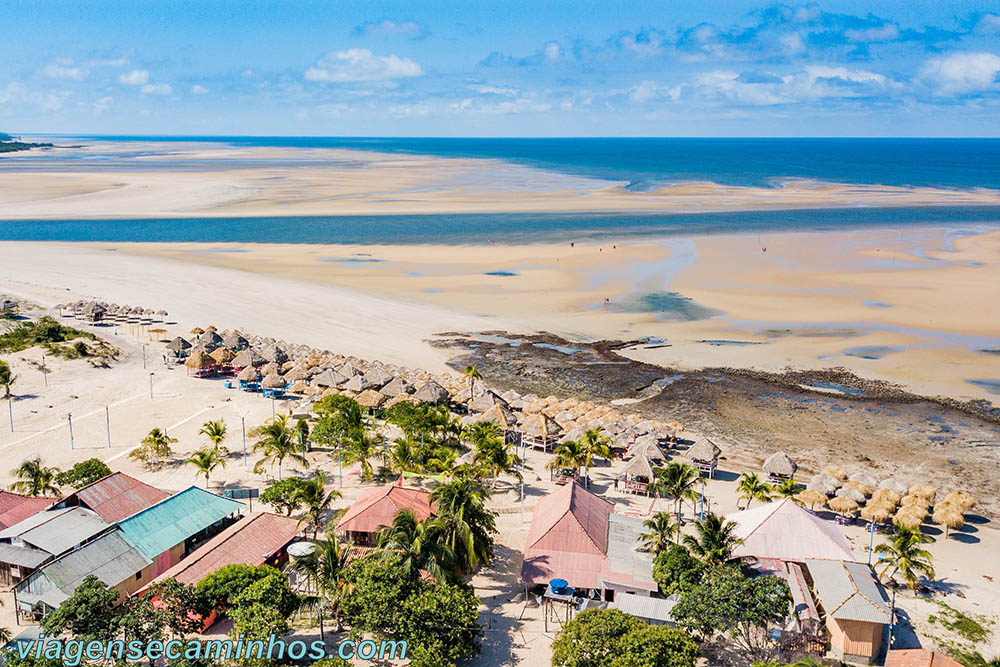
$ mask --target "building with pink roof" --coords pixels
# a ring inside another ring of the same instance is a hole
[[[412,512],[418,522],[424,520],[434,513],[429,493],[421,490],[406,488],[393,484],[365,489],[354,504],[348,509],[337,526],[336,531],[345,533],[348,539],[356,544],[365,545],[371,544],[379,528],[391,525],[397,513],[404,510]]]

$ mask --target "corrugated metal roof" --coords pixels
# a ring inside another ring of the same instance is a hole
[[[337,531],[366,532],[375,532],[381,527],[391,525],[395,516],[399,511],[410,510],[419,522],[427,518],[433,513],[429,492],[397,486],[393,484],[365,489],[354,504],[348,509],[337,526]]]
[[[6,491],[0,489],[0,530],[16,524],[48,507],[57,500],[56,498],[42,497],[30,497]]]
[[[962,667],[960,663],[940,652],[923,649],[906,649],[904,650],[891,650],[887,652],[885,667]]]
[[[825,559],[837,561],[858,561],[849,541],[838,527],[816,516],[789,498],[728,515],[726,519],[737,524],[736,536],[744,542],[733,551],[735,556],[751,556],[757,558],[802,562],[808,559]]]
[[[653,559],[652,554],[640,550],[640,535],[646,531],[642,519],[611,513],[608,519],[608,558],[602,568],[601,579],[606,582],[653,591],[659,590],[652,577]]]
[[[192,486],[149,507],[121,521],[118,526],[128,539],[148,558],[155,557],[242,508],[243,503],[214,494],[198,487]]]
[[[671,614],[672,609],[680,601],[680,596],[672,596],[665,598],[657,598],[631,594],[615,595],[615,600],[609,604],[609,609],[617,609],[632,616],[645,620],[660,623],[673,624],[674,620]]]
[[[891,622],[891,611],[886,593],[868,565],[850,562],[821,560],[807,560],[806,564],[821,603],[827,615],[836,619],[860,621],[887,624]]]
[[[299,533],[298,519],[268,513],[256,512],[241,519],[207,542],[181,561],[157,577],[153,583],[169,578],[173,578],[183,583],[195,584],[208,575],[222,567],[232,564],[260,565],[279,552]]]
[[[84,542],[107,529],[109,525],[95,513],[87,509],[78,507],[52,510],[38,513],[0,532],[0,539],[10,539],[17,538],[34,547],[48,552],[53,555],[58,555]]]
[[[32,548],[28,546],[18,546],[6,543],[0,543],[0,562],[33,569],[51,558],[53,555],[45,551]]]
[[[93,575],[109,586],[116,586],[131,577],[151,563],[119,530],[113,530],[90,543],[63,556],[42,567],[17,586],[19,597],[27,593],[55,608],[71,595],[86,576]]]
[[[124,473],[116,472],[76,491],[65,498],[60,505],[81,504],[91,509],[110,524],[132,515],[168,497],[168,493],[144,483]]]

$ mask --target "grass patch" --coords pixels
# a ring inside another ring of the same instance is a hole
[[[986,640],[990,633],[989,626],[993,626],[993,621],[984,616],[970,616],[953,608],[941,601],[935,601],[941,609],[940,614],[929,616],[928,620],[932,623],[938,623],[945,628],[953,632],[960,637],[973,644],[977,644]]]
[[[65,326],[48,316],[44,316],[35,321],[10,320],[4,323],[9,325],[7,330],[0,335],[0,353],[12,353],[21,351],[37,346],[43,347],[49,355],[69,360],[86,359],[96,366],[107,366],[107,362],[117,358],[119,350],[92,333]]]

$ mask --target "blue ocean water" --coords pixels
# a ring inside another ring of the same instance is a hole
[[[666,184],[690,181],[708,181],[723,184],[779,187],[787,179],[807,179],[827,182],[956,188],[1000,188],[1000,139],[782,139],[724,138],[720,139],[656,138],[565,138],[541,139],[285,137],[155,136],[105,136],[84,138],[147,141],[207,141],[249,146],[356,149],[391,153],[436,155],[446,157],[495,159],[587,177],[626,183],[631,189],[645,190]]]

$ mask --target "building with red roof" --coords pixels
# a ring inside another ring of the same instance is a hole
[[[64,497],[55,507],[81,506],[90,509],[108,523],[112,524],[137,513],[167,498],[170,494],[138,480],[124,473],[115,472]]]
[[[571,588],[601,591],[606,599],[612,599],[615,591],[648,595],[658,589],[651,576],[652,558],[636,549],[642,529],[642,520],[613,513],[613,504],[591,492],[575,481],[540,499],[536,506],[523,554],[521,577],[525,584],[531,586],[546,585],[553,579],[564,579]]]
[[[30,497],[0,489],[0,530],[7,528],[45,509],[58,500],[57,498],[45,497]]]
[[[407,488],[393,484],[384,486],[365,489],[354,504],[349,508],[336,527],[337,531],[345,533],[348,539],[356,544],[365,545],[371,544],[378,529],[382,527],[391,525],[397,513],[404,510],[412,512],[417,521],[423,521],[435,512],[428,492]]]
[[[907,649],[903,650],[891,650],[887,652],[885,667],[961,667],[961,663],[939,652],[922,649]]]

